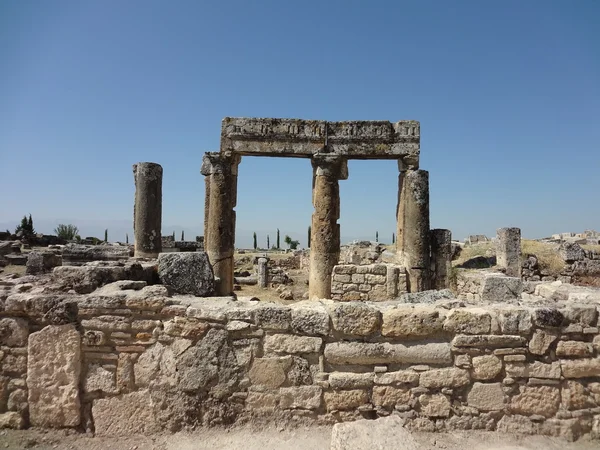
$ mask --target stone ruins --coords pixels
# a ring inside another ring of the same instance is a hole
[[[206,182],[204,251],[162,251],[162,243],[175,240],[161,237],[163,169],[156,163],[138,163],[133,168],[136,189],[134,211],[135,245],[53,245],[28,251],[17,241],[0,241],[0,267],[27,264],[24,273],[0,273],[0,428],[67,428],[108,436],[180,430],[253,421],[295,424],[330,424],[390,416],[407,430],[441,431],[474,429],[557,436],[573,440],[583,436],[600,440],[600,332],[598,326],[600,290],[588,281],[600,279],[600,250],[570,242],[550,243],[557,266],[553,273],[543,255],[526,252],[519,228],[500,228],[494,241],[475,234],[463,251],[477,255],[458,263],[461,251],[446,229],[429,229],[429,173],[419,168],[419,122],[329,122],[288,119],[227,119],[223,120],[220,152],[204,154],[201,170]],[[310,252],[291,253],[287,260],[235,250],[235,214],[238,167],[242,157],[255,155],[311,158],[313,170],[313,214]],[[381,158],[399,161],[396,248],[366,242],[340,248],[338,181],[348,178],[347,159]],[[286,301],[293,276],[286,271],[291,267],[300,272],[307,266],[308,292],[305,301]],[[255,296],[235,295],[236,285],[250,286],[262,293],[282,289],[282,302],[262,301]],[[254,275],[235,268],[238,257],[254,267]],[[475,246],[484,246],[481,254],[472,253]],[[473,261],[488,265],[472,269]]]

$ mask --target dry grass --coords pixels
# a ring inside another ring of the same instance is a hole
[[[559,275],[565,265],[564,261],[560,256],[558,250],[558,246],[555,244],[540,242],[532,240],[521,240],[521,246],[523,257],[526,257],[528,253],[535,255],[538,259],[538,264],[540,269],[549,271],[551,275],[555,276]]]
[[[16,275],[21,276],[25,275],[26,270],[26,266],[22,265],[7,265],[4,269],[3,275],[10,274],[18,274]]]
[[[453,261],[453,265],[457,266],[462,264],[474,258],[479,257],[490,257],[495,255],[495,248],[492,242],[485,242],[463,247],[458,259]]]
[[[584,244],[580,244],[580,246],[584,249],[588,251],[592,251],[600,253],[600,245]]]

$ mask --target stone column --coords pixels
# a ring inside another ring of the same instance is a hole
[[[429,175],[427,171],[410,169],[399,161],[400,172],[399,179],[399,197],[397,211],[397,239],[396,244],[399,263],[403,265],[407,272],[407,285],[409,292],[417,292],[426,290],[430,288],[430,258],[429,229]]]
[[[236,218],[234,209],[237,197],[237,171],[240,160],[239,155],[229,152],[206,152],[203,158],[201,173],[208,178],[206,192],[205,209],[208,213],[205,219],[205,249],[214,272],[215,278],[215,294],[224,296],[233,294],[234,270],[234,260],[235,226]]]
[[[331,299],[331,277],[334,266],[338,263],[340,251],[340,228],[337,222],[340,212],[339,179],[347,179],[348,175],[347,161],[339,156],[318,154],[312,157],[313,173],[313,205],[315,209],[312,216],[311,234],[309,289],[309,299]]]
[[[431,259],[432,276],[431,279],[431,288],[439,290],[449,288],[451,271],[452,267],[451,262],[452,255],[451,236],[451,231],[446,229],[433,229],[430,233]]]
[[[520,228],[501,228],[497,230],[497,265],[504,270],[507,276],[514,277],[521,277],[521,232]]]
[[[134,211],[134,223],[135,249],[134,253],[135,257],[139,257],[156,258],[162,250],[161,224],[162,220],[162,181],[163,169],[159,164],[148,162],[141,162],[133,165],[133,171],[136,190],[135,192]]]
[[[268,258],[264,257],[258,258],[257,270],[258,286],[262,288],[267,288],[269,280],[268,263]]]

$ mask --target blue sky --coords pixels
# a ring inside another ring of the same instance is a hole
[[[134,189],[131,165],[142,160],[164,165],[163,234],[185,229],[187,234],[202,234],[204,182],[199,172],[203,152],[219,150],[220,121],[224,116],[287,117],[328,120],[419,120],[421,124],[421,167],[430,171],[431,227],[450,228],[459,240],[470,234],[492,234],[501,226],[520,226],[525,237],[541,237],[556,232],[600,228],[600,210],[597,204],[600,187],[600,2],[594,1],[459,1],[255,1],[153,1],[0,1],[0,162],[3,190],[0,226],[13,228],[24,214],[32,214],[39,231],[51,232],[55,223],[68,221],[79,225],[83,235],[101,235],[107,227],[112,238],[122,240],[130,230]],[[250,245],[253,230],[274,240],[275,228],[299,238],[303,246],[312,213],[310,161],[245,157],[240,166],[237,218],[239,246]],[[342,240],[375,237],[388,242],[395,227],[398,167],[391,161],[350,161],[350,179],[340,182]]]

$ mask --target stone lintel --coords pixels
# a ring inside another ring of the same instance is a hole
[[[314,171],[314,176],[325,176],[332,177],[339,180],[348,180],[348,168],[347,159],[337,155],[319,153],[314,155],[311,161]]]
[[[311,157],[317,153],[328,153],[354,159],[397,159],[408,158],[410,167],[414,168],[420,152],[420,123],[416,121],[401,121],[394,123],[387,121],[357,121],[333,122],[293,119],[255,118],[226,118],[222,120],[221,143],[221,152],[231,151],[243,155],[301,157]]]

